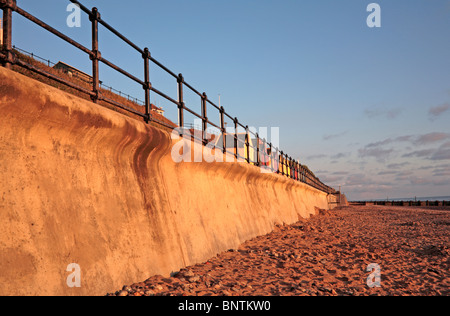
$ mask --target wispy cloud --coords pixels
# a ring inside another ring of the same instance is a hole
[[[375,142],[373,143],[369,143],[367,146],[366,144],[366,148],[383,146],[386,145],[399,142],[406,142],[410,141],[415,138],[411,135],[404,135],[406,136],[402,136],[394,138],[389,138],[382,141]]]
[[[376,118],[381,118],[394,119],[398,117],[402,112],[402,109],[398,108],[392,109],[382,109],[377,108],[373,109],[367,109],[363,112],[367,117],[371,119]]]
[[[378,148],[365,148],[359,149],[358,153],[361,158],[374,157],[378,161],[382,163],[384,163],[394,151],[394,149],[385,149],[377,147]]]
[[[413,140],[413,144],[418,145],[427,145],[442,141],[449,139],[450,139],[450,134],[446,133],[433,132],[435,133],[430,133],[418,136]]]
[[[379,175],[390,175],[397,174],[397,171],[393,170],[389,170],[385,171],[382,171],[377,174]]]
[[[325,158],[328,156],[324,154],[318,154],[316,155],[311,155],[306,157],[307,160],[313,160]]]
[[[414,158],[412,157],[424,158],[436,161],[441,160],[450,160],[450,142],[447,142],[437,148],[434,148],[415,151],[407,153],[402,156],[404,158]]]
[[[450,179],[450,167],[438,167],[440,168],[435,168],[433,171],[433,176],[438,177],[449,177]]]
[[[347,175],[351,172],[345,171],[337,171],[339,172],[334,172],[333,175]]]
[[[336,160],[339,159],[345,158],[350,156],[352,154],[350,153],[337,153],[339,154],[332,155],[331,158]]]
[[[370,183],[370,179],[364,174],[351,174],[353,175],[349,175],[346,180],[345,183],[346,186],[352,186],[365,185],[369,183]]]
[[[408,165],[410,165],[410,163],[408,162],[405,162],[401,163],[396,163],[390,164],[386,166],[389,169],[399,169]]]
[[[320,180],[326,183],[333,184],[338,183],[343,181],[343,177],[339,175],[322,175],[320,178]]]
[[[450,149],[443,148],[439,148],[431,157],[430,159],[433,160],[450,160]]]
[[[416,146],[424,146],[448,140],[450,140],[450,133],[435,132],[425,134],[413,136],[414,135],[406,135],[393,138],[388,138],[381,141],[370,143],[363,148],[367,149],[380,148],[384,146],[405,142],[409,143]],[[450,141],[442,145],[448,147],[450,146]]]
[[[347,134],[347,131],[345,131],[340,133],[334,134],[324,135],[322,139],[327,141],[333,139],[338,138]]]
[[[406,158],[420,158],[432,160],[445,160],[450,159],[450,134],[441,132],[434,132],[430,133],[417,135],[406,135],[388,138],[380,141],[370,143],[358,150],[359,158],[375,158],[380,163],[386,163],[387,160],[392,158],[394,154],[399,157]],[[404,166],[399,163],[389,165],[388,169],[398,169]],[[406,143],[411,145],[409,146],[400,146],[401,143]],[[418,147],[426,147],[424,148],[416,148]]]
[[[439,117],[446,112],[450,111],[450,106],[449,102],[438,106],[432,107],[429,110],[429,116],[430,120],[434,121],[435,120]]]
[[[427,149],[423,150],[415,151],[402,155],[403,158],[422,157],[426,157],[431,155],[435,150],[433,149]]]

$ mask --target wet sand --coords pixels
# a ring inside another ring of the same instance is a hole
[[[450,295],[450,208],[389,207],[385,206],[351,206],[330,211],[319,211],[316,216],[292,225],[277,226],[273,233],[255,238],[243,244],[236,250],[230,250],[220,254],[204,263],[185,268],[172,277],[154,276],[145,281],[130,285],[125,285],[122,289],[107,295],[128,296],[284,296],[349,295],[353,296],[384,295],[404,295],[423,296]],[[370,264],[376,264],[379,268],[379,279],[375,278],[374,270],[367,270]]]

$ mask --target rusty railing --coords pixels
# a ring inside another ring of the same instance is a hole
[[[102,101],[141,117],[147,123],[154,121],[169,128],[173,127],[152,117],[150,100],[151,92],[158,95],[176,106],[178,111],[178,120],[177,124],[182,133],[185,127],[184,114],[189,113],[202,121],[201,139],[196,139],[204,144],[208,143],[207,130],[210,126],[220,131],[223,142],[219,148],[224,152],[234,155],[236,159],[243,159],[248,163],[258,166],[263,166],[271,171],[285,176],[297,181],[305,183],[317,189],[330,194],[337,193],[334,189],[321,182],[310,170],[288,155],[265,140],[260,138],[259,134],[250,130],[248,125],[244,125],[236,118],[227,113],[223,106],[218,106],[208,98],[207,93],[201,93],[186,82],[182,74],[176,74],[154,58],[147,47],[142,49],[128,39],[103,20],[97,8],[89,9],[76,0],[68,0],[77,5],[88,16],[92,26],[92,48],[87,48],[19,7],[16,0],[0,0],[0,7],[3,11],[3,45],[0,55],[0,62],[6,68],[11,69],[12,65],[16,65],[72,88],[89,96],[95,104]],[[43,70],[20,59],[15,56],[12,43],[12,12],[15,12],[68,43],[88,55],[92,63],[92,86],[90,90],[80,86],[75,83]],[[103,63],[141,86],[144,92],[145,98],[143,102],[144,113],[102,95],[100,91],[100,83],[99,63]],[[141,55],[144,72],[144,78],[140,79],[114,64],[103,56],[99,50],[99,41],[98,37],[99,25],[104,27]],[[150,63],[157,66],[171,76],[177,84],[178,92],[178,101],[172,98],[153,86],[150,81]],[[201,114],[197,113],[185,104],[184,93],[185,88],[198,95],[201,106]],[[208,117],[208,105],[220,114],[220,122],[212,122]],[[234,133],[227,133],[226,119],[232,120],[234,127]],[[227,137],[234,137],[234,148],[227,147]],[[239,138],[238,129],[245,130],[244,139]],[[243,145],[245,149],[244,158],[240,154],[238,148]],[[251,150],[257,155],[250,156]]]

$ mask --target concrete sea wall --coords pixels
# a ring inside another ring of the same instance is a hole
[[[270,232],[276,224],[296,222],[300,217],[307,218],[316,212],[316,208],[328,209],[332,197],[310,187],[275,174],[262,174],[258,168],[241,163],[174,163],[171,157],[172,142],[169,134],[144,123],[91,103],[0,67],[0,295],[101,295],[156,274],[167,275],[185,266],[205,261],[220,252],[237,246],[248,239]],[[81,269],[81,287],[69,287],[66,281],[71,272],[66,270],[70,263],[77,263]]]

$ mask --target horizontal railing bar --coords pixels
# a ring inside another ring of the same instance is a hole
[[[218,110],[220,111],[220,107],[219,107],[211,101],[212,100],[207,99],[207,102]]]
[[[220,127],[212,122],[208,120],[206,122],[210,125],[220,130],[221,130],[221,127]]]
[[[118,102],[111,99],[105,97],[101,97],[100,100],[104,101],[122,109],[137,115],[143,118],[145,118],[145,114],[126,106]]]
[[[92,15],[92,14],[91,10],[90,10],[78,1],[76,0],[68,0],[71,2],[75,4],[80,5],[78,6],[82,9],[81,10],[90,15]]]
[[[253,132],[250,128],[249,130],[249,134],[250,134],[256,137],[257,135],[257,133]]]
[[[139,105],[144,106],[145,104],[145,102],[123,92],[113,88],[113,87],[108,86],[101,83],[100,84],[100,88],[103,90],[111,92],[114,92],[120,96],[125,98],[126,96],[128,100],[138,104]]]
[[[99,60],[100,61],[104,63],[106,65],[121,73],[129,78],[142,85],[142,87],[145,83],[143,81],[117,66],[111,62],[102,57],[100,57]]]
[[[152,57],[150,57],[150,60],[155,64],[164,70],[172,76],[177,79],[178,77],[178,75],[177,75],[169,69]]]
[[[179,102],[168,96],[162,92],[157,89],[153,87],[151,87],[150,90],[156,93],[162,97],[175,104],[175,105],[179,105]]]
[[[124,36],[103,20],[101,18],[97,21],[114,34],[121,39],[130,46],[140,53],[141,55],[144,54],[144,50],[140,48],[139,47]]]
[[[234,121],[234,118],[226,112],[224,112],[225,117],[226,116],[233,121]]]
[[[35,54],[24,50],[13,45],[12,48],[12,49],[17,51],[22,54],[28,55],[28,57],[30,57],[36,60],[39,60],[48,64],[48,65],[52,64],[54,65],[56,64],[47,59],[45,59]]]
[[[136,50],[141,54],[143,54],[144,50],[140,48],[135,44],[128,39],[119,32],[116,30],[106,22],[100,18],[99,20],[98,18],[98,22],[106,28],[111,32],[121,39],[126,43]],[[81,9],[86,13],[91,16],[93,16],[93,14],[91,10],[90,10],[79,2],[80,1],[74,0],[68,0],[80,6]]]
[[[199,118],[199,119],[203,119],[203,117],[202,116],[198,114],[194,111],[185,106],[182,108],[187,111],[193,115]]]
[[[203,97],[203,95],[190,85],[188,83],[184,82],[183,82],[186,87],[187,87],[192,91],[198,95],[198,96]]]
[[[175,127],[170,125],[153,117],[152,117],[151,121],[166,127],[170,129],[173,129],[177,127]]]
[[[142,54],[145,52],[135,44],[129,40],[124,36],[116,30],[105,21],[102,19],[100,19],[99,22],[101,24],[106,28],[125,42],[140,53]],[[155,64],[170,74],[175,78],[179,77],[173,72],[158,61],[154,58],[150,56],[150,60]],[[92,15],[92,11],[88,9],[79,2],[80,1],[74,0],[69,0],[73,3],[80,5],[80,8],[85,12],[90,15]]]
[[[20,8],[19,7],[15,7],[15,11],[19,14],[38,25],[57,36],[64,40],[75,47],[88,54],[88,55],[92,55],[92,51],[87,48],[60,32],[55,29],[37,18]]]
[[[246,125],[245,127],[241,122],[238,122],[238,126],[242,127],[242,128],[246,129]]]

